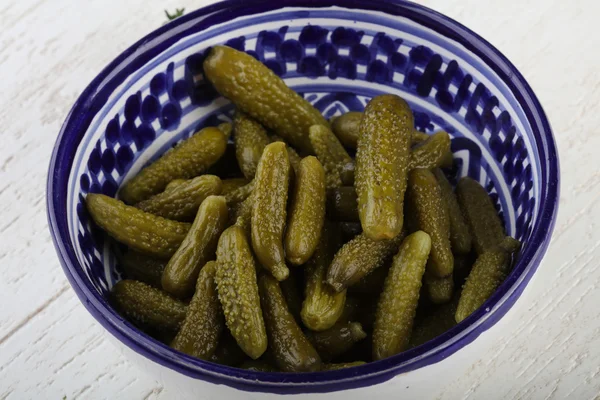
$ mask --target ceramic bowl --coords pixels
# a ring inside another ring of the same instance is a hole
[[[47,197],[50,228],[65,273],[84,306],[126,351],[166,384],[188,394],[251,398],[251,392],[318,394],[364,388],[350,393],[374,394],[427,393],[430,378],[441,383],[438,363],[453,354],[467,354],[466,347],[503,317],[513,305],[537,269],[549,243],[557,212],[559,185],[559,163],[550,125],[533,91],[516,68],[498,50],[469,29],[430,9],[409,2],[382,0],[230,0],[194,11],[152,32],[117,57],[87,87],[73,107],[59,134],[49,169]],[[328,118],[352,110],[361,110],[373,95],[395,93],[406,99],[414,111],[416,128],[429,132],[443,129],[451,134],[458,176],[468,175],[481,182],[493,197],[508,233],[524,243],[509,277],[481,308],[445,334],[421,346],[389,358],[346,370],[303,374],[284,374],[253,372],[210,363],[184,355],[142,333],[116,313],[107,302],[107,293],[122,276],[105,235],[91,224],[83,203],[87,193],[115,195],[119,186],[172,146],[203,127],[230,120],[233,107],[203,79],[202,62],[209,47],[221,43],[247,52],[263,62]]]

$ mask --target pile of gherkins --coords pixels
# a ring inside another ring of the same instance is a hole
[[[455,192],[441,169],[453,166],[449,135],[444,132],[429,135],[415,131],[412,114],[406,102],[394,94],[372,98],[363,113],[351,112],[329,121],[260,62],[246,54],[224,46],[216,46],[203,64],[206,78],[237,107],[232,123],[202,129],[141,171],[120,189],[119,200],[99,194],[87,194],[87,208],[96,224],[129,249],[118,260],[126,278],[116,284],[111,293],[111,303],[127,319],[152,336],[189,355],[222,364],[261,371],[302,372],[343,368],[391,356],[435,337],[470,315],[491,295],[509,272],[512,255],[520,243],[507,235],[486,190],[470,178],[461,178]],[[240,177],[215,176],[215,165],[226,157],[231,134]]]

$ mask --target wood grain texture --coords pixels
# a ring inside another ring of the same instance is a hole
[[[41,398],[92,398],[171,399],[173,394],[142,374],[105,339],[106,335],[75,297],[59,266],[47,227],[45,211],[45,185],[47,166],[57,133],[73,102],[91,79],[119,53],[165,20],[163,10],[184,7],[191,9],[208,4],[211,0],[87,0],[20,1],[8,0],[0,3],[0,138],[0,272],[0,399]],[[477,0],[426,0],[420,2],[456,19],[491,41],[519,68],[536,91],[552,123],[561,156],[562,190],[559,217],[551,246],[536,276],[516,305],[494,329],[502,333],[494,343],[484,345],[481,339],[472,344],[481,354],[461,378],[448,387],[438,388],[431,398],[448,399],[587,399],[600,398],[600,308],[595,305],[600,299],[600,234],[600,164],[598,160],[600,116],[600,38],[597,32],[599,4],[585,0],[547,0],[484,2]]]

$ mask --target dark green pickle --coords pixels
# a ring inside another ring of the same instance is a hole
[[[233,119],[234,127],[234,140],[236,152],[236,157],[241,170],[244,175],[247,179],[253,179],[256,173],[256,169],[264,148],[268,145],[270,141],[266,131],[261,124],[237,109]]]
[[[296,278],[296,274],[290,273],[287,279],[281,282],[280,283],[281,289],[287,305],[290,312],[298,324],[301,324],[302,296],[300,292],[298,280]]]
[[[362,112],[351,111],[346,113],[341,116],[335,118],[331,123],[332,131],[343,144],[345,146],[352,149],[356,149],[358,141],[360,126],[363,114]]]
[[[322,369],[322,371],[330,371],[344,369],[359,366],[365,364],[365,362],[363,361],[353,361],[355,362],[337,363],[327,363],[323,364]]]
[[[343,354],[353,347],[355,343],[365,339],[367,335],[364,331],[360,323],[356,322],[341,322],[324,331],[318,332],[307,332],[306,335],[309,340],[317,350],[322,360],[329,361]]]
[[[339,227],[341,231],[342,237],[342,244],[346,243],[362,233],[362,228],[359,222],[339,222]]]
[[[354,162],[346,150],[335,135],[331,131],[327,126],[320,125],[316,125],[309,128],[309,136],[314,150],[325,169],[328,174],[335,169],[341,180],[342,184],[349,185],[353,184],[354,178]]]
[[[359,222],[357,196],[354,187],[350,186],[343,186],[341,187],[333,188],[327,190],[327,211],[328,217],[334,220],[350,222]]]
[[[435,277],[430,275],[426,273],[424,277],[424,283],[428,296],[430,300],[433,304],[443,304],[449,302],[452,298],[454,290],[454,280],[453,275],[442,278]]]
[[[218,176],[222,179],[239,178],[243,176],[242,172],[238,164],[236,156],[236,150],[234,142],[228,142],[224,153],[218,161],[205,171],[205,174],[210,174]]]
[[[410,339],[409,347],[415,347],[425,343],[446,332],[456,325],[455,317],[459,295],[454,294],[452,301],[437,307],[423,318],[416,320]]]
[[[378,268],[377,268],[363,278],[355,284],[349,287],[348,290],[350,293],[357,294],[372,295],[376,296],[380,294],[383,288],[385,280],[389,271],[389,265],[384,265]]]
[[[119,264],[122,268],[127,279],[139,281],[147,284],[156,288],[162,288],[161,283],[162,274],[167,264],[167,261],[132,250],[128,250],[126,254],[119,258]]]

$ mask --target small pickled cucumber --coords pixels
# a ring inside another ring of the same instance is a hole
[[[204,71],[205,75],[219,93],[231,100],[238,108],[303,151],[310,153],[312,149],[308,137],[308,130],[311,125],[319,124],[327,126],[327,122],[317,109],[290,88],[264,64],[247,54],[226,46],[214,46],[204,62]]]
[[[308,372],[320,370],[321,361],[317,352],[305,336],[289,311],[278,283],[275,279],[267,275],[262,275],[259,279],[260,296],[268,337],[269,347],[272,352],[278,367],[284,372]]]
[[[230,209],[230,224],[236,224],[242,227],[248,235],[250,237],[251,230],[250,232],[251,221],[252,209],[254,205],[254,197],[252,194],[242,202],[233,205]]]
[[[172,186],[164,191],[136,204],[135,207],[147,212],[166,218],[174,220],[187,222],[193,220],[202,201],[210,195],[220,195],[222,188],[221,180],[217,176],[211,175],[203,175],[183,182],[174,187]]]
[[[209,359],[209,361],[219,364],[235,367],[239,366],[247,357],[229,331],[226,328],[219,339],[218,345],[214,353]]]
[[[334,160],[329,151],[327,137],[326,139],[328,128],[316,125],[311,127],[309,137],[311,144],[323,166],[325,171],[327,188],[334,188],[342,185],[340,170]]]
[[[216,288],[215,277],[217,265],[214,261],[209,261],[202,269],[198,277],[195,293],[190,302],[185,319],[177,335],[171,344],[172,347],[185,353],[204,360],[208,360],[214,353],[217,347],[219,339],[224,327],[224,319],[222,309],[218,297]]]
[[[136,280],[157,288],[161,288],[161,277],[167,263],[168,262],[133,250],[130,250],[119,259],[119,264],[123,269],[126,278],[132,280]]]
[[[173,221],[142,211],[132,206],[128,206],[116,199],[100,194],[89,193],[86,198],[86,206],[95,223],[118,241],[127,245],[133,249],[149,255],[153,255],[160,258],[168,258],[174,254],[186,236],[191,224]]]
[[[225,179],[221,181],[222,185],[221,195],[225,196],[237,189],[242,187],[250,183],[250,181],[244,178],[228,178],[230,179]]]
[[[188,306],[184,303],[171,297],[166,293],[144,283],[132,280],[123,280],[118,282],[112,289],[110,296],[111,302],[120,313],[127,319],[144,328],[148,328],[159,331],[177,331],[180,327],[185,318]]]
[[[411,133],[411,145],[417,145],[429,139],[430,135],[426,133],[418,131],[419,130],[413,130]]]
[[[161,281],[164,290],[174,296],[181,298],[186,298],[193,294],[200,270],[214,255],[220,235],[226,226],[228,214],[227,206],[223,196],[208,196],[199,207],[196,217],[187,235],[178,249],[172,257],[164,270]]]
[[[330,371],[337,370],[354,367],[359,366],[365,364],[365,362],[363,361],[353,361],[355,362],[339,363],[327,363],[323,364],[322,369],[322,371]]]
[[[270,141],[266,131],[261,124],[242,112],[237,110],[234,117],[234,140],[236,151],[236,157],[241,170],[244,175],[247,179],[253,179],[255,174],[258,163],[264,149]]]
[[[432,135],[426,140],[412,147],[410,156],[409,169],[420,168],[425,168],[429,169],[443,166],[446,156],[450,151],[450,137],[447,132],[442,131]]]
[[[345,146],[356,150],[359,135],[360,125],[363,114],[362,112],[358,112],[352,111],[353,112],[348,112],[334,119],[331,124],[332,130],[337,137],[343,144]]]
[[[288,190],[290,175],[290,166],[285,144],[281,142],[275,142],[266,146],[258,166],[255,180],[254,199],[254,205],[252,211],[251,228],[252,246],[259,263],[272,274],[278,281],[285,280],[290,273],[285,263],[285,258],[283,246],[283,235],[286,221]]]
[[[352,166],[350,171],[348,171],[349,167],[354,165],[354,162],[338,139],[327,126],[319,125],[310,126],[309,133],[309,137],[312,145],[317,156],[323,165],[330,181],[333,179],[337,182],[338,175],[342,184],[352,185],[354,178],[354,169]],[[333,173],[335,176],[331,176]]]
[[[165,192],[166,191],[173,189],[181,184],[186,182],[188,180],[184,179],[175,179],[171,181],[170,181],[165,188]]]
[[[406,237],[393,261],[378,304],[373,331],[373,359],[378,360],[388,357],[403,351],[408,347],[419,298],[422,280],[432,243],[428,234],[422,231],[418,231]]]
[[[326,281],[335,291],[340,292],[344,289],[355,284],[367,275],[377,268],[381,267],[396,251],[400,242],[403,237],[402,233],[392,240],[382,240],[376,241],[371,239],[363,233],[362,233],[344,245],[335,256],[327,272],[327,276]]]
[[[232,205],[243,201],[250,196],[251,193],[253,193],[255,186],[255,181],[253,180],[247,184],[239,187],[230,191],[224,195],[228,205]]]
[[[322,360],[329,361],[341,355],[350,349],[356,343],[364,339],[367,335],[364,331],[360,323],[356,322],[341,322],[324,331],[320,332],[307,332],[306,335],[309,340],[317,350]]]
[[[267,346],[267,339],[263,317],[261,309],[256,276],[256,266],[243,228],[235,225],[225,230],[220,237],[217,249],[217,267],[216,280],[219,299],[222,305],[226,323],[229,330],[242,350],[251,358],[256,359],[263,354]]]
[[[442,199],[448,211],[448,214],[450,226],[450,239],[452,251],[456,254],[468,254],[471,250],[472,240],[470,231],[459,205],[457,198],[452,189],[451,185],[448,181],[444,173],[439,169],[435,169],[434,173],[440,187]]]
[[[134,204],[146,199],[164,190],[168,183],[175,179],[190,179],[201,174],[209,167],[218,161],[225,152],[227,144],[227,139],[222,131],[213,127],[203,129],[167,152],[160,158],[145,168],[137,175],[126,183],[120,190],[120,197],[126,204]]]
[[[459,296],[454,296],[451,302],[441,305],[423,318],[415,322],[410,341],[410,347],[416,347],[431,340],[447,331],[456,325],[455,317]]]
[[[324,283],[328,268],[338,247],[339,239],[335,236],[338,235],[334,225],[326,223],[323,229],[320,242],[312,258],[310,259],[305,268],[306,283],[305,288],[305,297],[302,307],[301,315],[304,325],[310,329],[316,331],[321,331],[331,328],[340,317],[344,310],[344,306],[346,295],[346,289],[337,293],[329,286]]]
[[[297,273],[303,271],[300,270],[295,273],[291,272],[286,280],[280,282],[280,286],[285,300],[289,310],[292,315],[298,324],[301,324],[302,297],[300,292],[300,288],[298,280],[296,278]]]
[[[244,362],[240,366],[240,368],[252,371],[261,372],[278,372],[278,369],[266,361],[264,360],[249,360]]]
[[[282,142],[286,143],[287,147],[286,147],[288,154],[289,161],[291,166],[294,171],[298,171],[299,166],[302,159],[298,154],[295,149],[290,146],[284,139],[276,135],[271,135],[270,137],[270,141],[273,142]]]
[[[399,235],[403,225],[403,204],[407,183],[407,177],[410,155],[410,140],[413,129],[413,116],[408,104],[396,95],[382,95],[374,98],[367,105],[361,124],[356,160],[355,186],[358,197],[358,207],[361,224],[365,235],[374,240],[391,239]]]
[[[441,278],[451,275],[453,270],[453,255],[451,251],[448,213],[445,205],[442,200],[440,187],[435,177],[431,171],[426,169],[414,169],[409,174],[408,192],[409,196],[410,208],[415,215],[417,224],[419,229],[427,233],[431,238],[432,246],[431,253],[427,268],[431,275]]]
[[[225,123],[222,123],[217,126],[219,130],[220,130],[225,134],[226,138],[229,138],[230,137],[233,130],[233,126],[232,124],[228,122],[223,122]]]
[[[454,280],[453,275],[442,278],[435,277],[430,275],[426,273],[424,278],[424,282],[427,293],[430,300],[433,304],[443,304],[449,302],[452,298],[454,290]]]
[[[293,265],[302,265],[311,257],[315,250],[319,241],[325,217],[325,203],[326,199],[325,186],[325,173],[321,164],[317,158],[312,155],[303,159],[296,174],[295,185],[284,242],[286,257]]]
[[[327,209],[328,217],[334,220],[350,222],[359,222],[357,196],[354,187],[350,186],[343,186],[330,189],[327,190]]]

